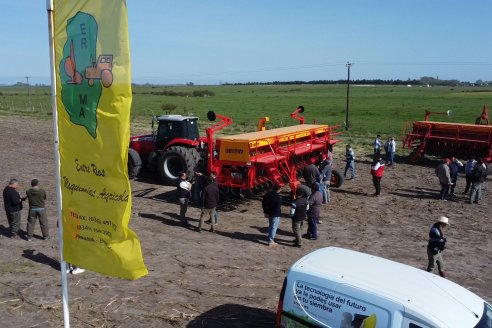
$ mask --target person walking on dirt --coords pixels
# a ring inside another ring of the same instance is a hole
[[[316,158],[310,158],[310,164],[303,168],[303,177],[307,186],[310,187],[313,183],[317,182],[320,176],[320,173],[317,166],[315,165],[316,161]]]
[[[465,166],[465,173],[466,185],[463,194],[468,194],[469,192],[472,180],[472,175],[474,168],[476,164],[476,160],[474,156],[472,156],[467,162]]]
[[[471,181],[471,187],[469,199],[470,204],[475,203],[473,204],[478,204],[481,199],[483,195],[483,185],[485,181],[487,176],[488,170],[487,166],[482,158],[479,158],[472,173]]]
[[[444,162],[438,165],[435,171],[435,172],[438,177],[441,187],[440,196],[439,194],[440,199],[446,201],[448,197],[449,190],[451,185],[450,171],[449,166],[450,160],[449,158],[445,158]]]
[[[376,159],[380,157],[382,145],[381,136],[378,134],[373,144],[374,152],[374,158]]]
[[[355,179],[356,178],[355,169],[355,154],[349,143],[347,146],[346,144],[346,154],[345,152],[346,164],[344,174],[344,178],[346,178],[347,173],[350,169],[351,175],[351,179]]]
[[[458,176],[458,172],[460,167],[463,167],[463,163],[453,156],[449,165],[451,182],[452,183],[450,187],[450,196],[454,197],[455,195],[454,191],[457,183]]]
[[[188,227],[190,225],[186,217],[186,214],[191,193],[191,189],[192,185],[187,179],[187,174],[184,172],[182,172],[179,177],[177,186],[179,205],[180,203],[180,219],[184,225]]]
[[[272,188],[263,198],[262,202],[262,206],[265,217],[269,219],[268,238],[268,242],[270,247],[274,247],[278,245],[274,240],[279,223],[280,219],[281,211],[281,205],[282,201],[280,193],[281,187],[276,183]]]
[[[50,238],[48,223],[45,207],[46,194],[45,190],[39,187],[39,183],[38,179],[33,179],[31,182],[31,188],[26,191],[27,197],[29,204],[29,209],[27,227],[27,241],[31,241],[33,237],[35,225],[37,220],[39,220],[42,234],[44,239],[46,240]]]
[[[290,212],[292,220],[292,229],[295,236],[294,247],[301,247],[302,243],[302,224],[306,217],[307,212],[309,209],[309,204],[307,199],[301,191],[297,189],[296,194],[296,199],[291,205],[291,212]]]
[[[446,277],[444,270],[444,264],[442,256],[442,251],[445,249],[446,239],[443,234],[442,230],[449,224],[449,219],[441,215],[438,220],[433,225],[429,233],[429,239],[427,248],[428,262],[427,271],[430,272],[434,269],[435,265],[437,264],[439,275],[444,278]]]
[[[312,193],[308,199],[309,209],[307,213],[308,215],[308,221],[307,238],[313,240],[317,240],[318,236],[317,227],[318,221],[321,216],[323,197],[319,190],[319,183],[314,183],[311,187]]]
[[[382,157],[377,157],[379,158],[375,158],[371,166],[371,170],[370,172],[373,178],[373,184],[375,188],[375,191],[374,196],[378,196],[380,195],[381,187],[381,180],[383,176],[385,167],[385,163],[382,163]]]
[[[3,196],[4,206],[9,225],[10,230],[11,238],[16,239],[20,239],[19,234],[19,230],[21,218],[22,202],[26,198],[22,198],[17,190],[19,186],[18,184],[18,180],[14,178],[10,180],[8,185],[4,188],[3,192]]]
[[[204,221],[205,214],[209,217],[211,226],[210,232],[215,232],[215,221],[214,216],[215,210],[219,202],[219,189],[217,185],[212,177],[207,177],[207,185],[204,189],[202,199],[203,197],[203,202],[201,212],[199,225],[197,231],[201,232]]]

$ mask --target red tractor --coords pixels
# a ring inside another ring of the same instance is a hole
[[[156,169],[162,180],[167,184],[175,184],[179,176],[179,172],[186,172],[190,178],[193,176],[193,172],[197,162],[202,157],[201,150],[206,150],[205,145],[206,138],[200,137],[198,129],[198,117],[175,115],[164,115],[153,119],[152,126],[153,134],[136,136],[130,138],[130,145],[128,163],[129,178],[133,178],[137,176],[143,164],[148,168]],[[157,129],[153,128],[156,121],[158,124]]]

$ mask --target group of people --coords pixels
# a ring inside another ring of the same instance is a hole
[[[310,158],[310,164],[305,167],[302,172],[304,180],[304,184],[299,184],[295,191],[294,200],[291,204],[290,216],[292,221],[292,230],[295,236],[293,243],[293,247],[301,247],[303,237],[307,239],[314,240],[318,240],[318,224],[322,223],[320,221],[323,205],[330,203],[330,186],[333,169],[332,165],[333,159],[332,152],[328,150],[327,154],[323,154],[320,159]],[[276,232],[280,221],[282,200],[280,194],[281,189],[279,185],[274,185],[271,191],[264,196],[262,202],[262,206],[265,217],[269,219],[268,240],[268,245],[275,248],[278,244],[275,241]],[[303,236],[303,222],[307,220],[307,232]]]
[[[27,241],[32,241],[34,234],[34,229],[37,221],[39,220],[43,239],[50,239],[48,223],[45,206],[46,197],[46,193],[44,189],[40,187],[38,179],[33,179],[31,182],[31,188],[26,191],[26,196],[22,197],[18,191],[19,183],[17,179],[13,178],[3,190],[3,196],[4,206],[9,226],[10,233],[10,237],[14,239],[20,239],[21,229],[20,231],[21,219],[21,215],[23,207],[23,204],[27,199],[29,206],[26,231],[27,230],[25,237]]]
[[[19,181],[13,177],[3,191],[3,196],[4,206],[9,226],[10,238],[15,239],[21,239],[22,230],[20,229],[23,204],[27,199],[29,208],[26,228],[27,232],[24,237],[30,243],[34,237],[34,232],[37,221],[39,221],[43,240],[47,240],[51,239],[48,222],[47,214],[45,206],[46,198],[46,192],[40,185],[38,179],[31,179],[31,187],[26,192],[26,196],[22,197],[19,192]],[[67,262],[67,273],[76,274],[85,272],[85,270]]]
[[[218,222],[217,206],[219,203],[220,197],[220,193],[216,179],[215,172],[206,177],[205,173],[196,171],[195,174],[196,179],[195,184],[189,182],[186,172],[181,172],[177,185],[178,199],[180,206],[180,212],[179,216],[184,226],[191,227],[186,215],[190,199],[194,193],[193,200],[194,204],[201,207],[201,212],[199,225],[195,231],[202,232],[202,228],[205,222],[205,217],[208,216],[209,220],[206,222],[211,225],[210,232],[215,232],[215,226]]]
[[[383,147],[381,138],[381,135],[378,134],[373,144],[374,152],[374,159],[377,159],[382,157],[381,150],[384,148],[386,156],[386,164],[389,165],[393,165],[394,163],[394,158],[396,150],[396,143],[394,137],[389,137],[387,141],[385,142]]]
[[[480,158],[471,157],[465,165],[455,157],[445,158],[443,162],[436,167],[435,172],[441,186],[439,197],[439,199],[445,201],[449,199],[449,197],[456,197],[455,190],[457,185],[459,168],[464,167],[466,182],[466,187],[462,194],[468,194],[468,203],[473,204],[478,204],[482,198],[483,194],[483,185],[486,179],[488,172],[488,168],[484,159]]]

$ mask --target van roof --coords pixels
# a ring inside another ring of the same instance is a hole
[[[346,284],[386,298],[403,305],[406,313],[412,316],[418,314],[419,318],[423,315],[429,322],[440,327],[455,327],[457,322],[465,323],[467,327],[473,327],[478,321],[483,312],[485,301],[473,293],[451,281],[417,268],[372,255],[336,247],[325,247],[308,254],[296,262],[291,268],[289,273],[296,272],[330,280],[340,284]]]

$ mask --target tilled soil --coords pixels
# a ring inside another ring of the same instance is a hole
[[[437,200],[439,185],[433,169],[436,163],[430,161],[420,166],[400,164],[387,168],[382,183],[382,196],[374,198],[368,159],[359,154],[356,166],[358,179],[346,181],[340,190],[332,190],[332,203],[324,208],[319,240],[315,241],[305,240],[301,249],[294,248],[287,202],[277,235],[278,247],[270,248],[266,246],[267,222],[261,211],[261,196],[252,199],[227,201],[220,206],[217,233],[204,232],[200,233],[182,226],[177,218],[178,208],[173,187],[161,185],[154,174],[147,173],[132,182],[133,200],[133,215],[130,226],[140,238],[149,275],[136,281],[119,280],[90,272],[69,276],[71,327],[271,327],[274,321],[278,297],[286,271],[300,257],[320,247],[337,246],[366,252],[425,269],[428,230],[439,215],[449,216],[452,225],[445,232],[448,242],[444,255],[448,278],[492,302],[492,253],[491,224],[492,214],[490,182],[486,183],[485,195],[480,205],[466,204],[463,194],[453,201],[444,202]],[[40,238],[39,225],[36,231],[39,237],[30,242],[8,238],[8,224],[4,213],[0,214],[0,312],[3,327],[63,327],[62,314],[54,172],[52,125],[50,121],[18,117],[0,117],[0,133],[3,146],[0,152],[0,179],[5,185],[12,176],[20,179],[23,194],[32,178],[38,178],[48,194],[48,212],[53,240],[45,241]],[[195,227],[201,211],[192,206],[187,212]],[[22,212],[22,230],[26,227],[27,209]],[[461,175],[457,190],[461,193],[464,188],[464,179]],[[337,165],[341,167],[345,164],[338,158]],[[287,200],[288,189],[283,193]]]

